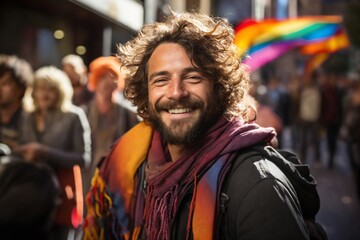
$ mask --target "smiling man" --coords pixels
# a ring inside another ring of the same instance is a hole
[[[137,107],[138,114],[144,121],[133,128],[117,141],[94,175],[91,189],[86,197],[87,213],[85,224],[84,239],[255,239],[309,239],[296,195],[287,181],[277,175],[281,171],[264,160],[255,163],[248,161],[242,163],[237,161],[243,149],[257,145],[269,145],[276,135],[273,128],[262,128],[256,124],[247,122],[247,98],[250,78],[233,42],[234,32],[227,20],[194,13],[174,14],[164,22],[145,25],[137,37],[123,45],[119,45],[118,58],[129,75],[124,95]]]
[[[159,130],[164,139],[168,143],[170,153],[180,145],[192,144],[201,134],[210,125],[220,116],[220,110],[215,103],[213,82],[204,75],[190,60],[186,51],[181,45],[174,43],[163,43],[156,48],[150,58],[148,63],[149,87],[149,119],[154,127]]]

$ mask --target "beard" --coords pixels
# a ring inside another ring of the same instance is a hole
[[[151,123],[160,133],[164,141],[169,144],[178,145],[188,145],[193,143],[203,136],[203,135],[213,124],[218,118],[221,114],[220,110],[217,105],[215,100],[212,100],[206,108],[204,102],[200,100],[184,99],[179,100],[181,101],[177,101],[171,100],[155,104],[156,107],[150,106],[149,113],[149,119]],[[190,119],[172,120],[170,124],[166,125],[158,113],[162,111],[166,111],[171,108],[180,107],[186,108],[190,108],[194,110],[200,110],[199,116],[195,119]]]
[[[7,109],[11,107],[13,105],[14,105],[13,101],[5,98],[1,98],[1,95],[0,97],[0,109]]]

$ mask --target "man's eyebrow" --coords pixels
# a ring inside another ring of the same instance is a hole
[[[182,71],[184,75],[185,74],[192,72],[202,73],[201,69],[192,67],[188,67],[190,68],[186,68]]]

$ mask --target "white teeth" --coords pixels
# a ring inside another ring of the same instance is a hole
[[[189,108],[181,108],[177,109],[169,109],[169,113],[174,114],[178,114],[190,112],[192,110]]]

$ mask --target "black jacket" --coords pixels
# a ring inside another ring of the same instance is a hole
[[[239,156],[225,175],[217,211],[218,213],[216,218],[215,235],[217,239],[226,240],[226,239],[237,240],[258,240],[262,239],[271,240],[271,239],[278,240],[286,239],[297,240],[309,239],[303,218],[299,202],[294,189],[288,179],[280,169],[272,162],[263,158],[252,158],[246,161],[241,161]],[[180,205],[172,230],[173,239],[185,239],[187,220],[193,189],[190,188],[182,199]]]

